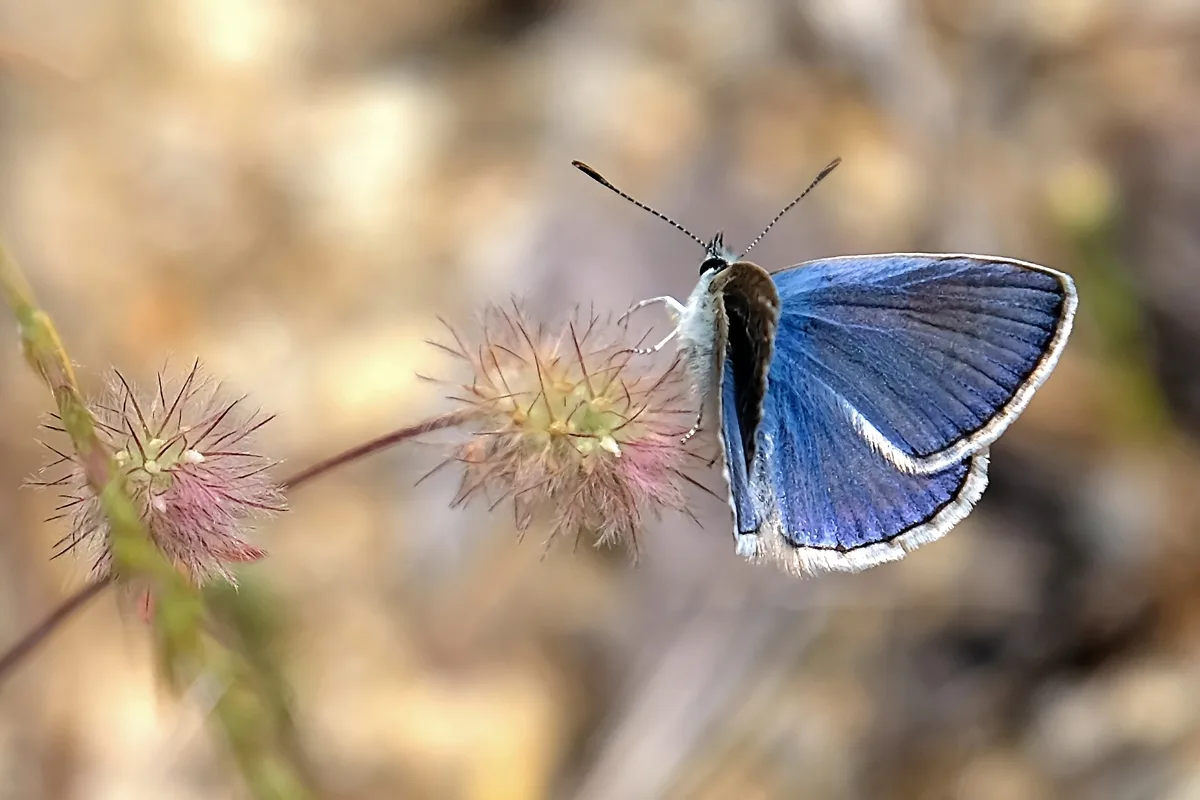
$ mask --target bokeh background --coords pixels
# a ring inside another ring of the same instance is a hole
[[[559,549],[543,560],[536,532],[518,545],[509,513],[449,509],[453,478],[413,485],[441,456],[435,440],[354,465],[294,495],[292,513],[258,532],[271,558],[243,571],[241,592],[225,596],[291,707],[296,758],[323,797],[501,799],[952,798],[1010,800],[1200,798],[1200,3],[1187,0],[155,0],[3,0],[0,4],[0,230],[55,317],[89,387],[113,364],[144,380],[167,359],[202,358],[212,371],[280,417],[264,433],[264,447],[295,468],[442,408],[439,390],[415,375],[453,376],[452,365],[423,340],[515,293],[548,320],[579,303],[617,310],[646,295],[688,293],[700,255],[693,243],[575,173],[568,161],[580,157],[706,237],[719,226],[744,243],[835,154],[845,163],[759,246],[756,259],[772,268],[839,253],[918,249],[997,253],[1051,265],[1076,275],[1081,301],[1076,331],[1059,368],[994,452],[991,486],[976,513],[949,538],[869,574],[798,581],[734,558],[724,503],[697,493],[695,523],[671,516],[645,530],[636,567],[627,552]],[[146,629],[109,593],[89,606],[0,684],[0,798],[233,798],[244,792],[223,744],[203,723],[211,697],[174,698],[157,686]],[[48,400],[10,344],[0,350],[0,643],[13,641],[85,580],[86,562],[47,559],[63,529],[43,522],[54,500],[17,487],[44,459],[35,431]]]

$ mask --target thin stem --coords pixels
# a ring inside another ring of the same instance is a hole
[[[65,600],[36,627],[27,633],[0,658],[0,680],[4,679],[10,670],[40,645],[58,627],[109,586],[112,582],[111,577],[102,577],[90,583]]]
[[[284,489],[291,490],[337,468],[388,448],[405,440],[427,433],[460,425],[472,418],[472,412],[459,410],[431,418],[407,427],[396,430],[319,462],[281,482]]]

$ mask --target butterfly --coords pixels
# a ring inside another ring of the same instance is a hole
[[[655,352],[677,337],[700,403],[696,421],[685,440],[716,419],[738,554],[749,559],[773,561],[794,574],[860,570],[899,559],[917,547],[942,537],[970,513],[988,484],[989,446],[1010,426],[1054,368],[1070,335],[1078,300],[1072,277],[1053,269],[1009,258],[959,254],[890,253],[817,259],[771,273],[744,258],[774,225],[841,162],[835,159],[737,256],[718,233],[707,243],[676,222],[627,195],[581,161],[572,165],[613,191],[685,233],[705,249],[697,284],[684,304],[670,297],[649,298],[631,308],[663,303],[678,323],[667,338],[639,353]]]

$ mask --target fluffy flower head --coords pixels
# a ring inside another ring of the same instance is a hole
[[[151,537],[166,557],[198,583],[216,576],[234,580],[226,564],[257,560],[265,553],[242,538],[254,518],[284,510],[282,493],[266,474],[275,462],[252,451],[252,435],[271,419],[244,408],[245,398],[225,400],[220,386],[204,376],[197,361],[189,372],[177,380],[165,380],[160,373],[153,390],[141,392],[115,372],[105,396],[91,406],[99,434],[106,439]],[[83,544],[95,554],[94,573],[107,576],[113,570],[109,525],[77,459],[48,445],[59,458],[45,469],[63,467],[67,472],[59,478],[36,483],[61,489],[60,517],[69,520],[70,532],[58,543],[56,557]]]
[[[681,438],[692,420],[681,364],[677,360],[666,367],[630,350],[641,342],[629,342],[627,329],[610,319],[577,311],[558,329],[534,325],[515,303],[510,309],[492,305],[484,311],[477,344],[469,345],[453,331],[454,346],[443,346],[470,366],[471,379],[454,399],[469,404],[478,429],[472,439],[458,446],[449,462],[462,464],[464,475],[454,504],[463,504],[480,492],[489,497],[493,508],[511,498],[517,527],[523,532],[539,516],[549,522],[547,545],[558,535],[592,538],[599,544],[624,541],[634,545],[646,515],[665,508],[687,512],[681,486],[695,482],[684,473],[689,457]]]

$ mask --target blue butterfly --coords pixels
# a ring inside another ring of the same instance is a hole
[[[835,160],[738,256],[726,247],[720,232],[706,243],[672,220],[623,193],[584,163],[574,165],[618,194],[683,231],[705,248],[699,281],[685,304],[666,296],[643,301],[629,310],[655,303],[665,304],[678,322],[671,334],[645,352],[657,351],[677,336],[701,402],[693,436],[709,418],[717,418],[738,554],[754,560],[767,559],[798,575],[827,570],[856,571],[899,559],[918,546],[939,538],[970,513],[986,487],[990,445],[1009,427],[1053,369],[1067,342],[1078,301],[1071,277],[1040,265],[992,256],[900,253],[819,259],[771,273],[743,258],[782,217],[841,162]]]

